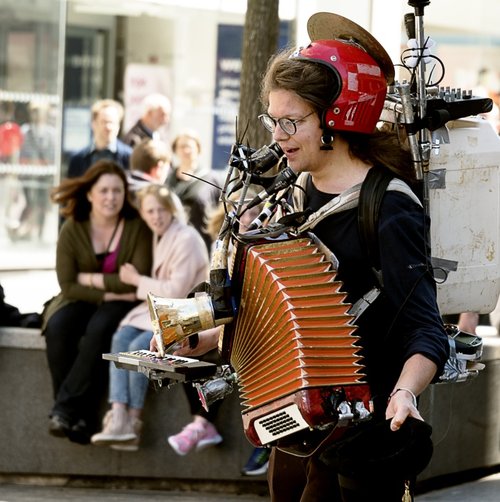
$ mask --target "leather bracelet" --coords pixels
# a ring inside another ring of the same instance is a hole
[[[395,394],[400,391],[405,391],[409,393],[412,397],[414,407],[417,408],[417,398],[414,392],[407,388],[402,387],[394,390],[389,396],[389,402]]]

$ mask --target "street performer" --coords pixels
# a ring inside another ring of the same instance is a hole
[[[360,337],[366,374],[373,402],[373,415],[386,423],[390,434],[395,434],[408,421],[423,419],[417,407],[418,397],[440,373],[448,356],[448,340],[437,305],[435,281],[430,263],[428,236],[429,221],[419,200],[419,191],[410,154],[394,132],[376,129],[388,87],[394,75],[388,56],[375,39],[356,24],[334,14],[323,14],[308,31],[312,39],[309,46],[294,52],[280,52],[271,59],[262,84],[262,101],[267,110],[259,119],[282,149],[290,167],[299,175],[294,200],[296,210],[314,214],[335,198],[362,184],[372,169],[389,169],[393,177],[403,181],[408,190],[387,190],[382,200],[378,217],[378,275],[374,271],[375,266],[360,236],[357,206],[329,214],[310,225],[309,229],[331,250],[339,262],[338,274],[349,303],[354,303],[375,286],[381,284],[381,294],[356,321],[356,335]],[[273,448],[268,475],[271,497],[274,502],[316,502],[381,500],[385,502],[413,500],[414,479],[402,478],[394,472],[353,472],[348,476],[328,461],[330,445],[324,444],[309,457],[301,457]],[[216,329],[200,336],[199,348],[182,348],[178,355],[197,355],[216,344]],[[361,445],[360,461],[366,453]]]

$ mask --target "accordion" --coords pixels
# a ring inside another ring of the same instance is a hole
[[[346,294],[342,292],[342,283],[336,279],[336,260],[329,250],[312,235],[291,238],[287,236],[251,242],[239,242],[234,257],[231,276],[231,287],[236,305],[236,314],[232,322],[224,326],[219,345],[222,357],[229,360],[236,373],[243,408],[242,415],[245,433],[250,442],[256,446],[271,444],[298,455],[308,455],[327,437],[355,421],[367,418],[370,414],[370,394],[368,385],[363,382],[364,370],[349,304],[345,302]]]

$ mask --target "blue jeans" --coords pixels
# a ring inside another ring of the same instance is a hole
[[[148,386],[148,378],[142,373],[117,368],[114,363],[110,363],[110,378],[109,403],[117,402],[125,404],[132,408],[139,409],[143,408]],[[153,335],[152,331],[144,331],[129,325],[125,325],[118,329],[113,336],[111,350],[112,353],[149,349],[150,341]]]

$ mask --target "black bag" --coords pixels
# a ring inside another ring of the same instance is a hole
[[[3,287],[0,284],[0,326],[13,327],[18,327],[37,328],[41,327],[42,321],[41,315],[35,312],[29,313],[21,313],[18,308],[5,302],[5,296]]]

